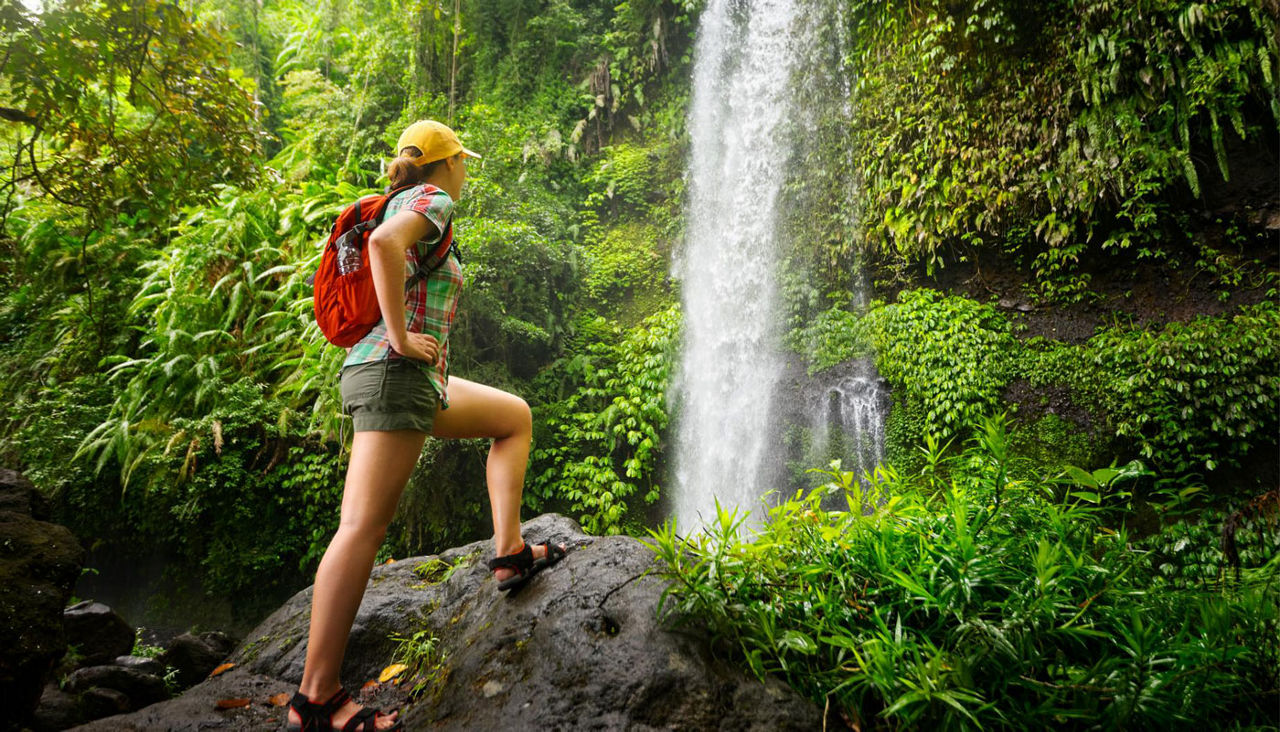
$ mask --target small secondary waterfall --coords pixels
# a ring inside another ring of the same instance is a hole
[[[674,511],[679,526],[689,531],[714,518],[714,502],[755,510],[764,489],[757,483],[769,452],[771,400],[783,366],[777,311],[776,263],[784,251],[775,237],[778,201],[789,151],[783,123],[793,105],[791,76],[799,57],[792,27],[797,14],[794,0],[711,0],[702,14],[696,49],[691,113],[690,206],[686,247],[677,268],[683,285],[685,346],[675,390],[680,412],[676,447]]]
[[[809,413],[812,444],[807,460],[815,467],[825,467],[832,459],[840,459],[842,471],[852,471],[865,486],[865,476],[884,460],[884,440],[883,417],[887,407],[888,394],[870,359],[862,359],[841,370],[830,379],[811,387]],[[828,508],[841,509],[848,507],[842,497],[834,496]]]

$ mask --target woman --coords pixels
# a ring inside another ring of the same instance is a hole
[[[378,550],[428,433],[439,438],[493,438],[486,473],[493,522],[496,559],[489,562],[501,589],[511,589],[564,556],[565,547],[545,543],[531,548],[521,539],[519,511],[532,427],[529,406],[518,396],[448,375],[449,332],[463,282],[455,249],[430,274],[413,276],[451,232],[451,216],[466,176],[467,159],[480,157],[463,147],[451,128],[434,121],[418,121],[406,129],[397,143],[398,156],[388,169],[392,187],[413,186],[389,200],[384,219],[368,238],[369,262],[383,319],[349,353],[342,367],[341,386],[344,412],[352,415],[355,431],[341,508],[340,525],[319,566],[314,587],[309,640],[302,683],[288,710],[290,730],[392,730],[401,728],[395,717],[357,706],[340,686],[339,673],[348,637]]]

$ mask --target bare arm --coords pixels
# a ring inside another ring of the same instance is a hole
[[[386,220],[371,233],[368,242],[370,268],[379,305],[386,325],[391,348],[407,357],[434,363],[438,352],[438,345],[433,336],[408,333],[404,305],[405,289],[404,266],[406,250],[420,239],[438,236],[437,227],[422,215],[411,211],[401,211]]]

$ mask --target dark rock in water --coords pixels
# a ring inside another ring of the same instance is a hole
[[[81,694],[82,707],[89,718],[98,718],[126,713],[136,708],[127,695],[115,689],[94,687]]]
[[[568,518],[546,514],[524,525],[526,541],[550,539],[570,545],[568,558],[534,577],[525,588],[512,595],[501,594],[483,561],[492,555],[491,542],[479,542],[430,557],[411,558],[375,568],[349,640],[342,682],[354,692],[392,662],[397,643],[389,636],[408,637],[421,632],[436,638],[436,655],[417,699],[405,698],[416,680],[382,686],[373,702],[385,709],[398,708],[408,730],[629,729],[818,730],[822,725],[821,710],[778,681],[764,683],[712,658],[707,639],[692,631],[668,631],[655,617],[664,582],[648,573],[656,567],[652,552],[631,537],[588,537]],[[252,729],[284,722],[285,710],[268,703],[269,695],[296,691],[305,658],[311,589],[296,595],[251,633],[230,659],[238,665],[231,671],[201,683],[177,698],[128,715],[98,721],[85,730]],[[252,700],[244,709],[217,711],[216,700],[238,697]]]
[[[133,668],[111,665],[85,667],[78,669],[68,676],[64,683],[64,688],[71,693],[81,693],[93,688],[111,689],[122,692],[131,700],[134,709],[168,699],[169,694],[161,677]]]
[[[36,732],[57,732],[80,724],[88,718],[84,713],[79,697],[61,690],[56,684],[50,683],[45,686],[33,719],[31,725]]]
[[[64,527],[38,520],[32,515],[47,516],[43,499],[27,480],[12,470],[0,469],[0,588],[0,661],[0,697],[4,706],[0,719],[0,730],[16,728],[30,719],[54,666],[66,651],[66,637],[63,630],[62,612],[83,563],[84,551],[70,531]]]
[[[116,657],[113,665],[136,669],[146,673],[158,676],[163,676],[165,672],[165,665],[156,659],[133,655]]]
[[[235,647],[235,642],[224,633],[214,631],[197,634],[186,633],[178,636],[171,641],[166,650],[158,659],[161,664],[174,667],[177,671],[177,680],[180,686],[186,687],[202,681],[231,654]]]
[[[77,647],[82,657],[83,665],[95,665],[108,663],[120,656],[130,653],[135,643],[135,630],[118,614],[105,604],[92,601],[84,601],[66,609],[62,615],[68,643]]]

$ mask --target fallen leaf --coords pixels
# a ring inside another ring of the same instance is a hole
[[[379,681],[384,683],[402,674],[408,667],[404,664],[392,664],[383,669],[379,677]]]
[[[223,663],[215,668],[209,675],[209,678],[215,677],[223,673],[236,665],[233,663]]]
[[[278,707],[284,706],[288,704],[290,700],[290,695],[286,692],[283,692],[269,697],[268,702],[272,705]]]
[[[375,689],[381,685],[377,680],[371,680],[365,682],[361,687],[361,691],[365,691],[371,689],[371,688]]]
[[[219,709],[230,709],[250,706],[251,700],[246,698],[219,699],[216,704]]]

